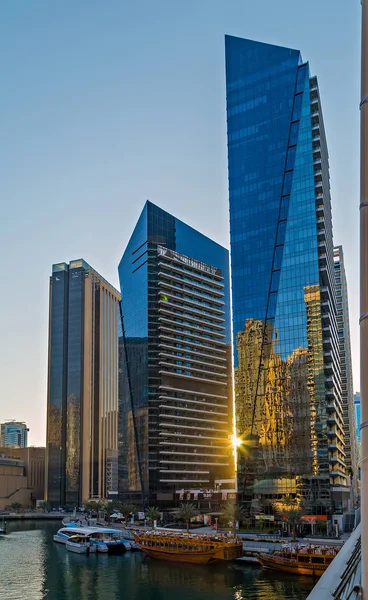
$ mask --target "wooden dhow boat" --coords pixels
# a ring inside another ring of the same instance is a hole
[[[168,532],[153,530],[142,533],[134,532],[133,534],[137,544],[144,553],[150,557],[161,560],[190,563],[199,564],[205,564],[219,560],[228,561],[241,557],[243,554],[243,543],[239,538],[222,535],[204,535],[179,532]]]
[[[320,577],[331,563],[341,548],[326,546],[300,545],[294,546],[286,546],[279,550],[274,550],[271,554],[263,553],[258,553],[257,556],[259,562],[264,568],[302,575],[308,575],[316,577]]]

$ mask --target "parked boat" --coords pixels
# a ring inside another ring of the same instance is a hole
[[[86,527],[81,527],[73,526],[69,525],[58,530],[57,534],[54,535],[53,538],[54,541],[59,543],[66,544],[66,543],[71,536],[79,534],[84,535],[86,535]]]
[[[310,545],[306,546],[296,545],[294,546],[287,546],[279,550],[274,550],[271,554],[261,553],[256,554],[259,561],[263,568],[303,575],[308,575],[316,577],[320,577],[331,563],[341,548],[328,546],[314,546]]]
[[[137,544],[143,551],[147,555],[153,558],[170,561],[205,564],[219,560],[229,561],[241,557],[243,553],[243,543],[239,538],[220,535],[204,535],[185,533],[158,531],[153,530],[142,533],[135,532],[133,535]]]
[[[85,554],[89,555],[90,553],[94,553],[97,551],[97,547],[88,535],[76,534],[71,536],[70,536],[66,543],[66,548],[68,551],[80,554]]]
[[[82,520],[74,518],[63,518],[62,523],[65,527],[83,527],[87,526],[87,523],[83,523]]]
[[[53,537],[55,542],[66,544],[70,537],[74,535],[84,535],[89,537],[93,544],[97,547],[97,551],[100,552],[119,553],[131,550],[131,546],[129,542],[123,539],[122,533],[118,530],[114,529],[99,527],[73,527],[70,523],[69,525],[60,529]]]

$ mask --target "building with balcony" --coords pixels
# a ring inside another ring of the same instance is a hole
[[[0,446],[8,448],[24,448],[28,446],[28,435],[29,429],[25,422],[18,422],[14,420],[8,420],[4,423],[0,424]]]
[[[355,415],[356,433],[356,437],[358,449],[358,454],[360,457],[361,432],[360,434],[361,416],[361,404],[360,393],[356,392],[354,395],[354,407]]]
[[[117,468],[118,414],[118,326],[120,293],[83,260],[76,260],[69,263],[61,263],[53,265],[50,281],[49,339],[45,499],[53,506],[80,506],[86,498],[117,498],[118,474]]]
[[[339,354],[341,367],[342,402],[344,426],[345,460],[347,471],[350,476],[354,491],[354,495],[357,496],[358,490],[358,452],[356,434],[356,423],[354,402],[352,362],[350,334],[349,315],[348,292],[344,260],[344,256],[342,246],[338,246],[334,248],[334,263],[337,319],[339,342]]]
[[[121,429],[119,453],[121,495],[140,495],[142,501],[167,506],[172,505],[179,489],[209,489],[217,479],[226,479],[234,474],[232,448],[232,387],[230,342],[229,259],[227,250],[158,207],[147,201],[119,265],[119,274],[122,297],[121,375],[119,404]]]
[[[341,494],[349,497],[344,436],[344,423],[336,303],[328,155],[317,78],[310,75],[309,64],[303,61],[299,51],[226,35],[226,73],[231,257],[236,423],[238,442],[238,494],[251,512],[270,511],[274,502],[289,493],[312,514],[328,514],[341,504]]]

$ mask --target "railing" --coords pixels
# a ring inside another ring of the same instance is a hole
[[[358,525],[331,564],[325,572],[312,591],[307,600],[357,600],[362,598],[361,581],[361,526]]]

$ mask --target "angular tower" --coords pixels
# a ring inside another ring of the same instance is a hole
[[[226,36],[226,69],[233,326],[237,424],[237,436],[243,440],[238,453],[238,492],[253,512],[271,512],[274,501],[290,494],[299,505],[307,505],[313,514],[331,512],[348,494],[345,460],[338,336],[336,316],[333,247],[328,156],[317,81],[297,50]],[[339,491],[334,500],[334,489]]]
[[[229,257],[227,250],[158,207],[147,201],[119,265],[123,330],[120,344],[121,352],[119,461],[120,469],[120,492],[122,497],[141,497],[143,504],[152,503],[168,507],[173,506],[179,490],[187,496],[214,487],[216,481],[233,477],[232,436],[232,389],[230,344]]]

